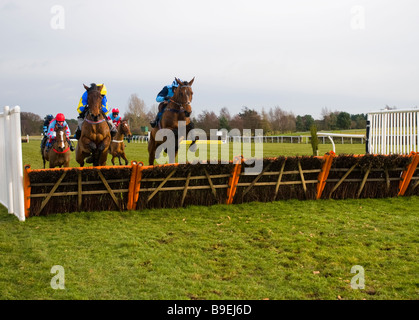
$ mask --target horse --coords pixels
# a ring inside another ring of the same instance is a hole
[[[70,146],[66,136],[65,129],[64,127],[59,126],[56,131],[56,138],[51,148],[47,151],[45,147],[41,150],[43,160],[44,168],[45,170],[46,161],[49,161],[49,168],[62,167],[69,167],[70,161],[70,157],[71,153],[70,150]]]
[[[102,98],[101,93],[102,85],[98,86],[95,85],[90,88],[83,84],[88,93],[88,104],[86,108],[86,115],[81,128],[81,135],[76,148],[76,161],[83,167],[85,158],[91,156],[86,162],[93,163],[93,166],[105,166],[106,164],[108,151],[110,145],[111,139],[110,129],[108,124],[106,115],[102,111]]]
[[[128,161],[126,157],[125,152],[124,136],[127,136],[129,139],[132,135],[128,123],[126,120],[122,120],[118,126],[118,128],[117,132],[115,136],[111,142],[110,148],[108,150],[109,154],[113,155],[112,156],[112,160],[111,161],[114,166],[115,164],[114,160],[116,156],[119,160],[119,164],[122,165],[121,160],[121,156],[125,161],[125,165],[128,165]]]
[[[192,111],[191,104],[193,94],[192,87],[191,87],[194,81],[194,77],[190,82],[185,81],[183,82],[176,78],[175,79],[179,86],[174,89],[174,95],[169,101],[164,111],[158,126],[155,127],[151,130],[148,144],[149,160],[149,165],[154,165],[154,160],[160,155],[156,155],[156,148],[168,139],[166,137],[161,141],[156,141],[156,135],[159,129],[168,129],[174,132],[175,139],[175,154],[169,152],[169,163],[174,163],[178,150],[179,145],[178,136],[178,121],[186,121],[186,136],[191,129],[193,128],[190,119],[190,115]],[[190,148],[194,145],[195,141],[194,139],[192,143],[189,147]]]

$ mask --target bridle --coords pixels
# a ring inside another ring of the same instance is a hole
[[[84,120],[90,124],[99,124],[107,120],[105,116],[103,119],[95,121],[87,119],[87,117],[86,116]],[[97,115],[93,115],[90,111],[89,105],[86,106],[86,107],[88,110],[88,114],[94,119],[100,116],[100,114],[96,116]],[[91,90],[93,91],[88,91],[88,95],[91,92],[95,92],[102,96],[99,90]],[[103,100],[103,97],[102,98]]]
[[[121,122],[119,125],[118,130],[118,134],[119,132],[119,128],[121,128],[122,134],[127,136],[128,138],[128,132],[130,132],[130,131],[126,122]],[[122,143],[125,141],[123,140],[112,140],[112,142],[117,143]],[[126,130],[123,129],[125,128]]]
[[[59,154],[63,154],[69,151],[70,150],[70,146],[68,146],[65,150],[61,151],[56,150],[53,146],[52,149],[55,153]],[[64,145],[65,147],[65,144],[67,141],[63,139],[65,138],[61,137],[62,138],[62,142]],[[64,133],[63,131],[62,131],[60,133],[63,137]]]
[[[180,107],[178,108],[180,109],[175,109],[171,108],[166,110],[176,113],[180,113],[181,112],[185,113],[186,118],[187,117],[190,117],[190,112],[186,111],[186,107],[189,106],[190,106],[191,102],[189,101],[182,103],[176,101],[172,99],[168,100]],[[182,85],[178,88],[180,89],[185,88],[191,88],[191,86],[189,85]]]

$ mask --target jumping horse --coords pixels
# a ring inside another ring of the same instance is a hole
[[[65,131],[65,127],[59,126],[56,131],[56,138],[51,148],[47,152],[47,148],[45,146],[41,151],[43,160],[44,168],[45,170],[46,161],[49,161],[49,168],[62,167],[69,167],[70,161],[70,155],[71,155],[69,142],[68,142]]]
[[[106,116],[102,110],[102,97],[101,93],[102,85],[98,86],[94,85],[90,88],[85,85],[83,85],[88,94],[88,104],[86,108],[86,115],[81,128],[81,135],[76,148],[76,160],[82,168],[84,166],[85,158],[90,157],[85,161],[94,165],[92,166],[105,166],[106,164],[108,151],[111,140],[110,128],[107,122]]]
[[[128,140],[132,135],[127,120],[122,120],[118,126],[118,129],[116,134],[111,142],[110,148],[108,150],[109,154],[113,155],[111,161],[113,165],[116,165],[114,161],[116,157],[118,158],[120,166],[121,164],[122,166],[121,160],[121,156],[125,161],[125,165],[128,165],[128,161],[125,154],[125,150],[124,137],[127,136]]]
[[[169,101],[164,111],[158,126],[153,128],[150,133],[150,138],[148,143],[149,161],[149,165],[154,165],[154,160],[160,156],[156,154],[157,147],[167,140],[167,136],[161,141],[156,141],[156,135],[159,129],[168,129],[174,132],[175,139],[175,154],[169,152],[169,163],[174,163],[178,150],[179,141],[178,122],[181,121],[186,121],[186,136],[192,128],[190,117],[192,111],[191,104],[193,94],[192,87],[194,81],[194,77],[190,82],[185,81],[183,82],[176,78],[175,79],[179,86],[174,89],[174,95]],[[193,142],[189,147],[190,149],[195,142],[193,139]]]

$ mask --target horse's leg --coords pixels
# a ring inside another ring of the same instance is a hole
[[[42,155],[43,161],[44,170],[45,169],[46,161],[45,156],[43,151]]]
[[[95,154],[98,148],[97,148],[96,144],[92,141],[91,140],[88,144],[88,149],[89,149],[91,153],[91,157],[87,159],[86,158],[86,163],[94,163],[95,158],[96,158]]]
[[[102,166],[106,166],[107,156],[107,152],[102,152],[104,153],[98,154],[96,155],[96,159],[97,165]]]
[[[148,143],[149,161],[149,165],[154,165],[155,156],[155,152],[156,148],[155,141],[153,136],[151,133],[150,138],[150,139]]]
[[[84,148],[84,146],[87,146],[90,142],[89,138],[83,137],[79,139],[79,140],[76,147],[76,161],[79,163],[80,167],[83,167],[85,163],[85,158],[90,156],[90,153],[88,149]]]
[[[96,159],[99,166],[106,166],[107,156],[108,156],[108,152],[110,145],[110,138],[105,138],[99,145],[97,149]]]
[[[50,158],[49,164],[49,168],[53,168],[56,167],[55,163],[55,159],[54,158]]]
[[[128,165],[128,160],[125,154],[126,153],[122,153],[121,155],[125,162],[125,165]]]
[[[151,151],[149,148],[149,165],[154,165],[155,155],[154,157],[154,152],[151,148]]]

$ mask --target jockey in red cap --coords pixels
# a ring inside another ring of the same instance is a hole
[[[108,120],[111,120],[116,127],[118,127],[121,121],[121,118],[119,114],[119,110],[118,108],[114,108],[113,110],[112,108],[112,114],[108,116]]]
[[[58,113],[54,119],[50,122],[47,133],[48,138],[49,138],[46,146],[47,150],[51,147],[56,136],[56,130],[58,126],[66,128],[65,129],[66,136],[70,146],[71,151],[74,151],[74,148],[71,143],[69,139],[71,133],[67,123],[65,120],[65,118],[64,114],[60,113]]]

